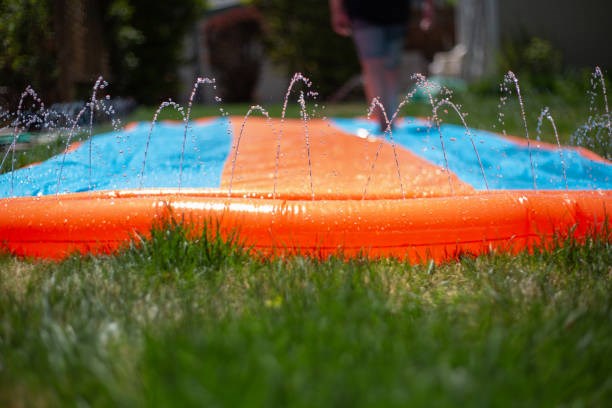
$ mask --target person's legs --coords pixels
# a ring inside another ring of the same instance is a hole
[[[384,99],[386,98],[385,51],[385,39],[383,27],[370,24],[361,20],[353,21],[353,38],[357,51],[361,67],[365,94],[368,104],[371,104],[376,97],[380,103],[384,107]],[[378,121],[383,132],[386,128],[385,116],[380,106],[375,105],[372,114]]]
[[[385,66],[383,58],[366,58],[361,60],[362,75],[365,93],[368,104],[372,104],[376,97],[380,103],[373,106],[372,114],[378,122],[382,131],[386,130],[388,124],[385,116],[389,117],[387,98],[388,96],[387,83],[388,83]]]
[[[383,109],[379,106],[375,106],[373,112],[379,123],[382,131],[387,129],[390,120],[397,108],[399,71],[404,31],[403,26],[377,26],[359,20],[353,22],[353,37],[361,64],[365,92],[368,103],[372,103],[374,98],[378,98]]]
[[[401,57],[403,50],[405,30],[403,26],[396,26],[385,27],[385,43],[384,72],[385,90],[383,96],[384,104],[389,120],[391,120],[398,107],[400,89],[399,84],[401,61]]]

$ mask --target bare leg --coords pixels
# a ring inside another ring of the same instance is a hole
[[[365,92],[368,103],[371,103],[374,98],[379,98],[380,101],[384,108],[384,113],[378,106],[374,109],[373,114],[381,127],[381,131],[386,131],[389,124],[386,120],[390,120],[398,105],[398,92],[399,68],[388,69],[383,58],[369,58],[361,61]],[[386,113],[387,119],[384,118]]]
[[[400,71],[399,67],[395,68],[385,68],[385,83],[384,104],[387,115],[390,121],[398,108],[399,90],[399,83]]]
[[[365,94],[368,104],[371,104],[374,98],[378,98],[386,111],[387,108],[385,99],[387,94],[384,61],[382,58],[369,58],[361,61],[363,79]],[[387,125],[383,112],[379,106],[374,106],[373,115],[380,125],[382,132],[386,129]]]
[[[353,29],[353,36],[360,60],[365,92],[368,103],[371,104],[374,98],[378,98],[381,106],[375,104],[372,113],[379,123],[381,131],[386,131],[390,125],[389,121],[395,112],[398,100],[398,85],[400,73],[399,58],[401,54],[403,45],[404,27],[401,25],[379,26],[356,20]]]

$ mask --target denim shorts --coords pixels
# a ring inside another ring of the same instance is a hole
[[[385,61],[385,67],[392,69],[399,67],[404,43],[404,39],[406,32],[406,28],[404,24],[384,25],[375,25],[362,20],[354,19],[352,23],[353,39],[360,59],[376,59],[383,58]]]

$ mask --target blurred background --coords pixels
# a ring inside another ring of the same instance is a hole
[[[284,98],[290,78],[299,71],[312,80],[321,100],[339,102],[363,97],[357,59],[350,39],[340,37],[331,30],[327,0],[296,1],[292,0],[183,0],[176,2],[139,0],[0,0],[0,108],[15,109],[21,94],[27,86],[32,86],[46,104],[87,100],[98,77],[102,75],[109,84],[105,92],[136,104],[154,105],[170,98],[179,102],[187,101],[197,77],[216,78],[217,87],[203,86],[196,96],[199,104],[214,104],[216,95],[226,102],[276,103]],[[612,65],[608,20],[612,12],[610,0],[591,0],[587,3],[570,0],[437,0],[434,26],[428,32],[420,31],[416,17],[411,20],[402,65],[404,74],[403,85],[408,90],[413,73],[453,79],[485,88],[495,88],[507,70],[513,70],[521,79],[542,90],[554,91],[560,80],[580,75],[600,65],[604,70]],[[414,0],[414,16],[418,15],[421,2]]]

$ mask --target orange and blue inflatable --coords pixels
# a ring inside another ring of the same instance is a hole
[[[533,141],[528,145],[524,140],[445,124],[438,129],[417,118],[399,119],[391,135],[375,135],[373,122],[363,119],[308,120],[224,117],[199,120],[189,124],[164,122],[132,124],[121,131],[98,135],[45,162],[0,175],[0,243],[13,255],[59,260],[73,253],[106,254],[118,250],[137,234],[146,236],[155,224],[170,214],[198,228],[215,221],[223,234],[238,232],[245,245],[265,255],[299,254],[323,258],[337,253],[344,256],[395,257],[415,262],[430,260],[441,262],[466,254],[476,255],[496,251],[516,252],[547,245],[568,234],[579,240],[592,233],[604,233],[609,239],[610,223],[608,213],[612,207],[612,163],[585,149],[555,146]]]

